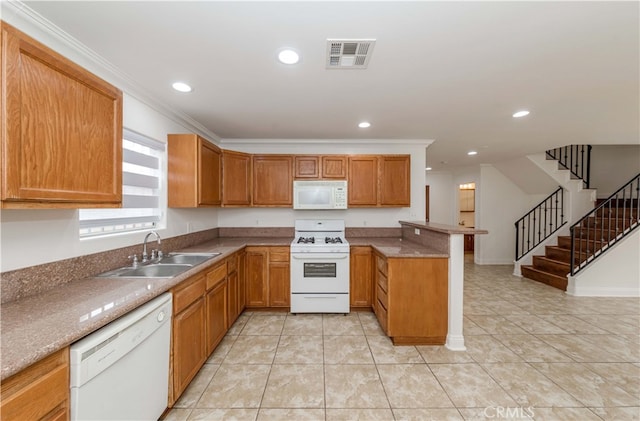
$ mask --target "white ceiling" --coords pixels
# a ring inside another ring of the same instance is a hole
[[[211,1],[189,2],[73,2],[45,1],[26,4],[126,73],[156,99],[187,114],[223,139],[435,139],[427,152],[428,164],[438,170],[475,163],[490,163],[571,143],[612,144],[640,144],[639,121],[639,2],[273,2]],[[327,38],[374,38],[376,45],[367,70],[327,70],[324,63]],[[302,52],[302,63],[288,67],[275,61],[276,52],[285,45]],[[175,79],[189,82],[195,90],[189,94],[175,93],[170,86]],[[522,108],[531,110],[530,116],[514,120],[510,114]],[[366,130],[356,128],[361,119],[373,124]],[[474,158],[465,155],[470,148],[480,151]]]

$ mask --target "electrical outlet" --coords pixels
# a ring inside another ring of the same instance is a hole
[[[415,235],[420,235],[420,230],[419,228],[415,228],[414,231]]]
[[[187,233],[192,233],[193,231],[193,224],[194,226],[193,222],[187,222]]]
[[[367,222],[365,219],[363,222],[363,226],[367,226]]]

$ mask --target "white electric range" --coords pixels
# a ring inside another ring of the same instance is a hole
[[[349,313],[349,244],[345,237],[345,225],[343,220],[295,220],[295,237],[291,245],[290,250],[291,313]]]

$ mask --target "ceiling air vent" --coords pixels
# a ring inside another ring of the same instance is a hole
[[[329,69],[367,69],[376,40],[374,39],[363,39],[359,40],[353,39],[347,40],[327,39],[327,56],[326,67]]]

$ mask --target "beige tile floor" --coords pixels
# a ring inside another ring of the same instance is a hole
[[[474,420],[478,419],[593,420],[640,420],[640,300],[627,298],[576,298],[548,286],[511,276],[511,266],[478,266],[468,263],[465,268],[464,327],[467,352],[452,352],[441,346],[394,347],[381,331],[373,313],[352,313],[348,315],[290,315],[283,313],[244,312],[239,318],[165,420]]]

